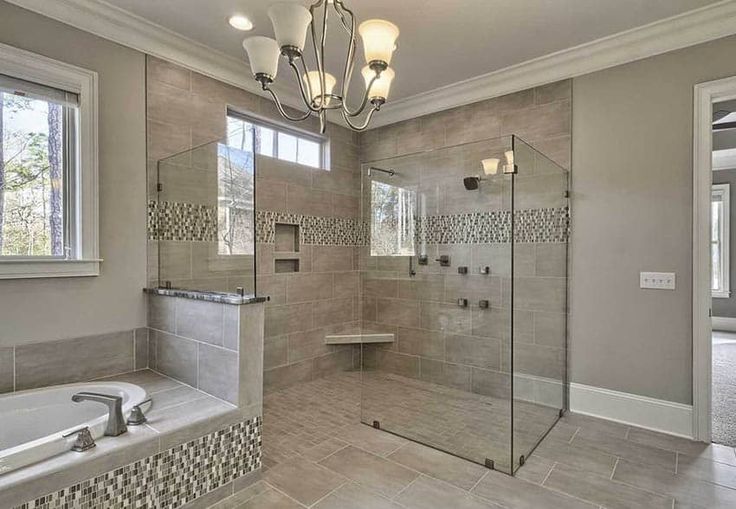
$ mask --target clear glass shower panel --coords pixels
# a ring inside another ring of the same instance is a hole
[[[361,251],[361,315],[362,419],[364,423],[493,468],[511,473],[511,344],[512,340],[510,292],[512,269],[511,225],[514,176],[504,172],[512,146],[511,136],[428,151],[367,163],[362,168],[362,218],[367,244]]]
[[[513,197],[514,203],[513,226],[513,283],[512,287],[513,317],[513,449],[515,470],[521,465],[557,421],[566,405],[567,313],[567,248],[569,225],[568,194],[568,175],[567,171],[518,137],[513,138],[516,171]]]
[[[255,160],[253,152],[253,130],[228,132],[227,139],[205,144],[159,161],[157,166],[156,201],[151,202],[154,210],[148,212],[152,224],[150,229],[158,245],[158,272],[159,286],[204,291],[255,293],[255,271],[254,260],[255,236]]]

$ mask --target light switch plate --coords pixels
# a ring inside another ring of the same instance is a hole
[[[645,289],[675,290],[675,279],[676,281],[675,273],[657,272],[640,272],[640,288]]]

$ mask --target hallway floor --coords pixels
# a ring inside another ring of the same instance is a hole
[[[443,509],[454,507],[466,509],[517,508],[663,508],[736,508],[736,452],[730,447],[702,444],[629,426],[573,414],[566,415],[536,450],[514,478],[387,433],[360,424],[360,390],[356,373],[346,373],[310,382],[267,395],[264,414],[264,471],[262,479],[221,507],[247,509]]]
[[[712,440],[716,443],[732,446],[736,446],[736,333],[713,331],[712,366]]]

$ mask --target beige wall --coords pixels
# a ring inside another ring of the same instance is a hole
[[[352,347],[325,346],[324,336],[356,321],[359,314],[357,298],[358,282],[356,246],[348,242],[336,242],[324,233],[356,229],[352,223],[359,214],[359,174],[357,134],[340,126],[328,125],[331,167],[327,171],[259,156],[256,162],[256,207],[260,214],[270,213],[268,221],[322,223],[321,227],[310,226],[298,253],[275,253],[274,239],[256,244],[258,294],[272,297],[265,310],[264,385],[266,391],[305,381],[341,369],[352,369]],[[156,163],[159,159],[225,137],[227,107],[284,123],[271,101],[157,58],[148,57],[147,99],[149,198],[156,199]],[[197,256],[209,243],[198,241],[160,241],[161,250],[152,239],[149,243],[149,281],[156,285],[159,264],[164,279],[172,279],[172,284],[189,288],[232,291],[238,286],[248,287],[249,260],[212,267],[205,256]],[[212,193],[216,188],[212,170],[189,172],[189,167],[172,165],[163,187],[185,190],[168,199],[189,203],[212,202]],[[297,258],[301,261],[299,274],[274,274],[275,258]],[[313,119],[300,124],[301,128],[316,131],[317,124]],[[280,219],[276,214],[289,214]]]
[[[393,333],[397,341],[387,346],[364,346],[366,366],[486,395],[508,399],[510,387],[510,286],[512,245],[508,240],[491,243],[458,238],[446,244],[427,241],[428,266],[420,266],[414,257],[416,276],[408,277],[409,258],[372,256],[366,247],[361,254],[362,318],[365,329]],[[394,177],[375,176],[375,180],[417,191],[427,208],[421,216],[466,219],[474,212],[497,213],[510,210],[511,188],[507,177],[499,176],[482,183],[478,190],[467,191],[462,177],[479,174],[481,160],[490,157],[503,158],[504,151],[511,149],[511,134],[517,134],[567,168],[570,160],[571,82],[566,80],[371,130],[361,136],[361,162],[377,161],[376,166],[397,170]],[[560,380],[564,378],[565,346],[565,243],[539,235],[532,241],[518,237],[514,245],[516,293],[514,304],[515,345],[514,354],[515,373]],[[515,210],[521,217],[542,208],[564,210],[567,173],[533,154],[530,148],[516,147],[519,174],[515,179]],[[504,222],[501,215],[478,222],[472,228],[492,231]],[[364,191],[363,220],[369,221],[370,195],[367,187]],[[544,221],[538,219],[529,221],[526,229],[539,232]],[[435,260],[441,255],[450,255],[450,267],[440,267]],[[457,298],[469,298],[468,308],[457,307]],[[479,309],[479,299],[490,300],[490,309]],[[491,275],[478,274],[480,265],[491,267]],[[458,275],[458,266],[468,266],[468,275]]]
[[[696,83],[736,75],[736,37],[731,37],[576,78],[573,82],[573,151],[571,319],[571,375],[574,382],[683,403],[691,404],[692,382],[691,357],[692,141],[693,87]],[[675,291],[639,290],[639,271],[675,271],[678,285]]]
[[[142,54],[0,1],[0,42],[99,72],[99,158],[100,252],[103,259],[100,277],[0,281],[0,346],[4,346],[119,331],[144,326],[146,322],[145,299],[142,292],[146,279],[145,161],[144,58]]]

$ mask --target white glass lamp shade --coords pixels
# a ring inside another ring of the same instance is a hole
[[[309,87],[308,90],[311,91],[311,100],[316,106],[320,106],[321,96],[321,81],[319,71],[311,71],[303,76],[304,83]],[[325,73],[325,94],[331,94],[336,83],[335,77],[329,73]],[[326,97],[325,105],[329,105],[330,97]]]
[[[283,2],[274,4],[268,9],[268,15],[272,22],[276,38],[280,48],[289,47],[295,47],[302,51],[305,45],[307,30],[312,19],[311,14],[307,8],[299,4]]]
[[[499,164],[501,159],[495,158],[488,158],[481,161],[483,169],[485,175],[495,175],[498,171]]]
[[[362,38],[366,63],[377,61],[384,62],[389,65],[395,48],[395,42],[399,35],[399,30],[397,26],[385,20],[373,19],[361,23],[358,30]]]
[[[277,41],[268,37],[258,36],[254,36],[248,38],[243,41],[243,46],[248,55],[251,69],[254,75],[264,74],[275,80],[277,72],[280,50]]]
[[[515,171],[514,164],[514,151],[512,150],[508,150],[510,151],[505,151],[504,154],[506,159],[506,163],[505,172],[508,173],[512,173]]]
[[[381,73],[379,78],[374,81],[372,85],[370,84],[376,73],[368,66],[364,66],[361,72],[364,78],[366,87],[370,86],[369,97],[371,99],[379,98],[385,100],[388,98],[390,87],[395,75],[393,69],[389,68],[386,69]]]

